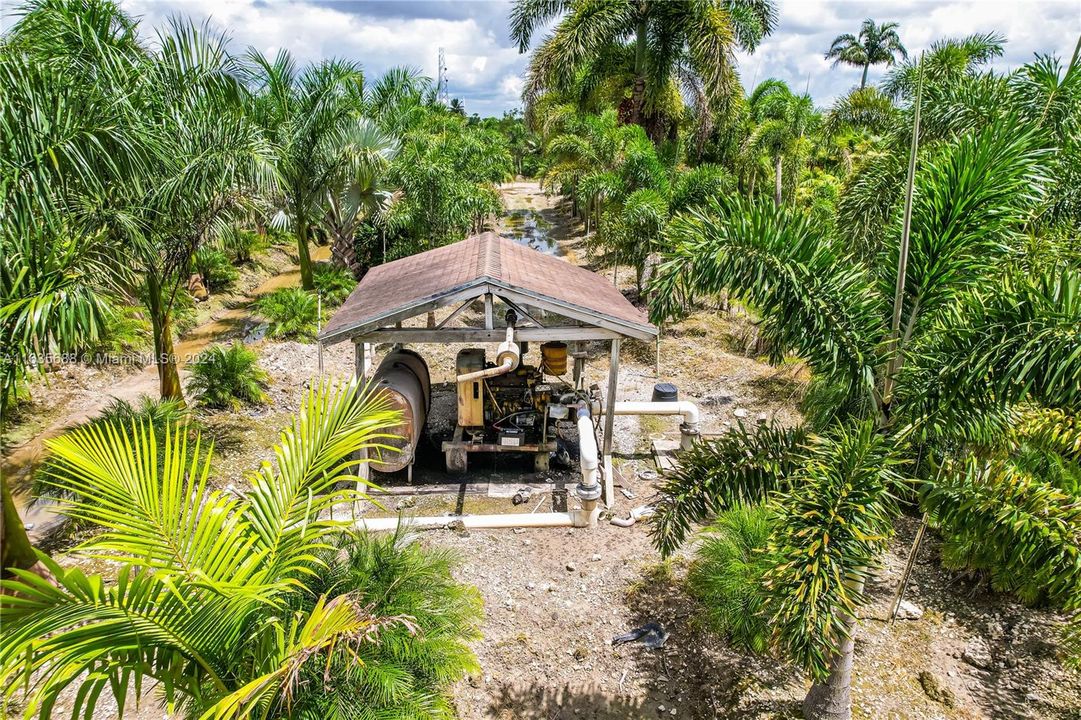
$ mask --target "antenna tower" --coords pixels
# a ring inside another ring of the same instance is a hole
[[[447,76],[446,73],[447,69],[444,48],[440,47],[438,51],[438,73],[437,96],[437,101],[445,106],[449,106],[449,97]]]

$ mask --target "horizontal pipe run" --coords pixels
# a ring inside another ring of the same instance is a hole
[[[418,530],[439,529],[458,523],[468,529],[487,529],[541,527],[587,527],[595,524],[599,509],[595,508],[591,511],[579,510],[555,513],[517,513],[485,515],[402,517],[401,524],[405,527]],[[382,517],[356,520],[356,527],[361,530],[374,531],[386,531],[396,529],[399,524],[399,517]]]
[[[697,425],[700,420],[699,410],[695,404],[689,401],[651,402],[645,401],[626,401],[615,403],[614,415],[681,415],[685,424],[690,425]]]
[[[485,369],[464,374],[457,377],[459,383],[489,378],[505,374],[509,372],[513,369],[514,364],[512,358],[506,358],[500,365]]]

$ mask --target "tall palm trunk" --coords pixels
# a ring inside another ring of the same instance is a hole
[[[865,88],[867,80],[868,72],[870,63],[868,62],[864,64],[860,88],[861,90]]]
[[[2,510],[0,517],[0,571],[6,578],[9,567],[24,570],[32,568],[38,560],[23,523],[14,504],[13,499],[5,478],[0,475],[0,503]]]
[[[630,121],[634,124],[641,124],[646,82],[647,26],[643,8],[643,14],[638,20],[636,32],[635,67],[635,78],[632,93],[632,104]]]
[[[148,272],[146,276],[148,299],[148,306],[152,327],[156,367],[158,371],[160,395],[162,399],[183,399],[172,335],[171,318],[171,304],[164,303],[163,288],[160,279],[154,272]]]
[[[782,203],[782,155],[778,154],[775,159],[775,188],[774,193],[775,205],[779,207]]]
[[[846,635],[840,642],[830,664],[830,674],[824,682],[815,681],[805,698],[803,705],[803,715],[808,720],[849,720],[851,716],[851,676],[853,663],[856,623],[856,616],[848,615],[842,619]],[[856,594],[863,593],[863,580],[847,583]]]
[[[310,291],[314,289],[314,283],[310,252],[308,246],[308,240],[309,230],[307,220],[301,212],[296,212],[294,226],[297,240],[302,289]]]

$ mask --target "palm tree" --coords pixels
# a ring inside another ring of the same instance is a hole
[[[900,312],[894,335],[890,323],[895,276],[880,269],[898,267],[900,222],[874,264],[864,262],[800,212],[781,207],[767,208],[736,195],[681,215],[671,223],[667,238],[676,246],[655,282],[655,321],[677,314],[685,297],[728,291],[757,309],[774,361],[791,353],[805,359],[814,376],[805,404],[806,430],[738,429],[719,444],[689,457],[665,485],[653,531],[661,551],[673,551],[695,523],[734,503],[769,499],[781,513],[771,544],[783,559],[766,577],[776,644],[815,678],[803,709],[808,718],[848,718],[853,641],[863,582],[890,532],[899,495],[918,501],[943,530],[991,540],[996,563],[1011,577],[1037,582],[1067,609],[1076,609],[1081,595],[1081,569],[1073,559],[1079,554],[1077,498],[1055,486],[1055,476],[1017,449],[1019,437],[1035,443],[1040,435],[1019,419],[1033,413],[1056,428],[1049,436],[1073,437],[1081,397],[1076,379],[1081,378],[1079,274],[1065,265],[1034,276],[1016,270],[1016,249],[1041,199],[1032,192],[1049,181],[1041,131],[1010,115],[942,145],[916,178],[907,271],[899,288]],[[1046,444],[1056,463],[1077,464],[1066,444]],[[897,480],[897,464],[917,483],[915,493]],[[817,433],[811,443],[799,441],[799,431]]]
[[[824,57],[834,60],[834,66],[841,63],[863,68],[860,89],[866,87],[869,66],[881,64],[893,65],[896,61],[897,56],[907,60],[907,52],[901,41],[897,32],[899,24],[895,22],[877,24],[871,19],[866,19],[861,26],[858,37],[848,33],[836,37]]]
[[[159,36],[155,50],[144,49],[135,41],[135,24],[112,3],[100,0],[86,4],[46,0],[31,6],[4,42],[6,75],[19,100],[6,120],[27,119],[11,146],[24,166],[15,188],[31,191],[5,218],[5,248],[13,249],[14,272],[5,288],[5,330],[39,353],[100,334],[103,311],[101,293],[133,285],[129,292],[144,299],[153,331],[154,352],[162,397],[182,397],[173,344],[172,313],[195,251],[259,180],[264,148],[259,134],[244,117],[244,92],[222,38],[177,22]],[[65,116],[66,126],[32,120],[36,111]],[[51,142],[63,149],[57,159],[49,162]],[[89,88],[73,94],[69,87]]]
[[[738,91],[733,54],[737,48],[750,52],[776,27],[776,6],[771,0],[711,0],[704,2],[653,2],[649,0],[574,1],[516,0],[510,16],[511,36],[523,54],[528,50],[535,31],[561,15],[562,19],[534,52],[530,62],[523,96],[529,106],[547,91],[568,92],[583,76],[595,83],[602,78],[616,78],[629,93],[620,109],[621,118],[631,123],[649,125],[656,140],[661,111],[667,104],[665,96],[674,85],[699,87],[716,110]]]
[[[414,622],[405,616],[376,616],[349,585],[315,584],[321,591],[306,601],[307,588],[323,569],[320,559],[346,523],[332,518],[333,508],[363,498],[354,452],[385,446],[386,430],[397,422],[398,412],[356,382],[310,389],[291,428],[282,434],[274,465],[263,463],[243,496],[215,490],[209,484],[211,449],[176,424],[157,431],[147,424],[126,429],[110,424],[80,428],[49,443],[58,470],[51,480],[69,516],[101,526],[104,530],[76,548],[76,554],[120,563],[115,582],[40,557],[55,577],[55,584],[20,570],[2,586],[9,599],[0,608],[5,631],[0,642],[0,681],[6,697],[19,690],[25,671],[41,672],[28,692],[25,717],[51,706],[59,694],[72,689],[77,711],[91,713],[102,690],[111,691],[120,706],[148,680],[160,683],[165,703],[181,702],[195,715],[220,719],[287,714],[300,676],[322,677],[328,661],[354,662],[381,632]],[[348,699],[356,694],[346,683],[337,685]]]
[[[249,52],[247,74],[255,92],[250,115],[262,129],[274,152],[276,173],[283,207],[290,219],[296,238],[303,290],[314,290],[312,265],[308,244],[312,225],[322,216],[328,193],[349,159],[340,149],[348,143],[363,103],[363,76],[358,65],[340,60],[327,60],[299,72],[288,51],[281,50],[272,60],[256,51]]]
[[[806,135],[817,125],[818,118],[809,95],[795,96],[784,82],[770,78],[758,85],[748,99],[749,114],[754,126],[746,141],[748,147],[754,151],[767,153],[772,161],[774,169],[774,200],[776,205],[781,205],[782,199],[784,158],[797,159],[807,151],[803,146]],[[798,174],[798,167],[792,167],[793,176]]]
[[[356,231],[361,223],[382,213],[389,204],[393,190],[386,182],[389,166],[398,150],[398,142],[382,132],[370,120],[358,118],[351,124],[345,145],[340,149],[346,160],[329,183],[325,214],[322,223],[331,238],[333,259],[338,265],[348,269],[359,279],[367,271],[356,257]]]

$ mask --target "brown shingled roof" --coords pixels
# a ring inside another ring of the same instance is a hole
[[[586,269],[501,237],[490,231],[458,242],[384,264],[370,270],[324,328],[319,339],[326,343],[333,343],[403,318],[403,314],[416,307],[418,314],[439,306],[500,290],[515,291],[559,307],[561,315],[587,323],[610,327],[631,336],[655,336],[658,330],[605,278]]]

